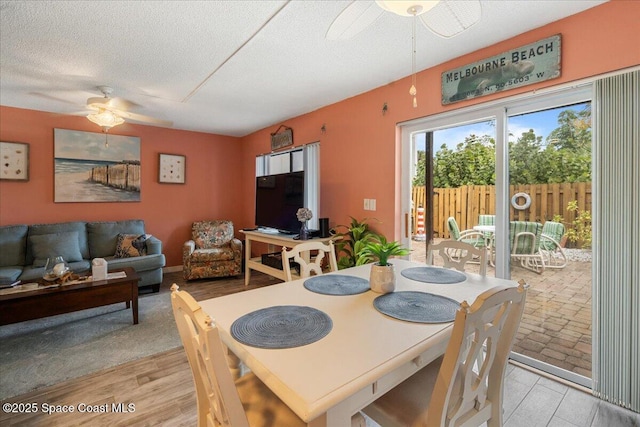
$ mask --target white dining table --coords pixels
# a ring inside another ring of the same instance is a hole
[[[473,226],[473,230],[481,232],[490,233],[495,233],[495,225],[475,225],[477,226]]]
[[[357,295],[343,296],[326,295],[312,292],[303,287],[305,279],[296,280],[201,301],[202,309],[213,318],[219,329],[224,344],[310,427],[351,427],[351,416],[445,352],[453,322],[428,324],[398,320],[378,312],[372,302],[380,295],[370,290]],[[299,347],[284,349],[264,349],[243,344],[233,338],[230,332],[232,323],[240,317],[253,311],[279,305],[293,305],[313,307],[324,312],[331,318],[333,324],[331,332],[319,341]],[[432,284],[413,281],[401,275],[402,269],[426,265],[399,259],[393,259],[397,280],[396,291],[420,291],[445,296],[460,302],[466,300],[471,304],[481,292],[498,285],[518,286],[512,281],[466,273],[467,280],[456,284]],[[371,265],[364,265],[327,274],[351,275],[368,279]]]

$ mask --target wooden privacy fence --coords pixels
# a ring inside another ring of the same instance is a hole
[[[510,186],[509,195],[509,203],[513,194],[522,193],[528,193],[531,199],[531,205],[525,210],[516,210],[510,205],[510,216],[511,220],[544,222],[552,219],[556,215],[562,216],[565,224],[570,223],[575,219],[577,213],[566,210],[570,201],[576,200],[580,211],[591,211],[592,195],[590,182],[576,183],[521,185]],[[434,188],[433,203],[433,211],[434,237],[450,238],[446,220],[452,215],[456,220],[461,230],[469,229],[478,224],[479,214],[495,214],[495,186],[474,185],[455,188]],[[417,208],[422,207],[426,208],[427,201],[425,187],[413,187],[412,200],[412,234],[414,234],[417,221]],[[524,203],[520,198],[519,203]]]

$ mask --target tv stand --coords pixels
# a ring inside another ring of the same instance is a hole
[[[276,234],[280,233],[280,231],[274,228],[266,227],[259,227],[256,231],[263,233],[270,234]]]
[[[263,232],[260,230],[240,230],[245,236],[245,287],[249,284],[251,274],[251,270],[256,270],[285,281],[284,271],[267,265],[262,264],[261,257],[251,257],[251,242],[260,242],[268,244],[271,252],[279,251],[283,247],[292,248],[297,245],[306,241],[302,240],[297,240],[292,237],[295,235],[288,235],[280,233]],[[336,237],[328,237],[326,238],[314,238],[313,241],[327,242]],[[304,259],[308,260],[309,254],[302,253]]]

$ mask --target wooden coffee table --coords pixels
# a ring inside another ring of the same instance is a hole
[[[110,272],[110,274],[122,271],[126,273],[126,277],[95,281],[91,281],[12,293],[8,294],[0,294],[0,325],[4,325],[55,315],[122,302],[126,302],[126,308],[132,308],[133,324],[138,324],[138,283],[140,279],[134,269],[129,267],[124,269]],[[39,281],[43,286],[48,283],[44,281]]]

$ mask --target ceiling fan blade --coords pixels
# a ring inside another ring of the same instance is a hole
[[[168,126],[168,127],[173,125],[172,121],[165,120],[143,115],[141,114],[133,113],[125,111],[113,111],[122,117],[129,120],[146,123],[150,123],[164,126]]]
[[[354,1],[341,12],[331,24],[325,36],[329,40],[346,40],[353,37],[365,29],[378,19],[384,12],[384,11],[373,2],[358,1]]]
[[[112,97],[114,98],[109,98],[109,106],[116,109],[121,110],[128,111],[128,110],[140,107],[140,105],[131,101],[118,97]]]
[[[92,97],[87,99],[87,105],[92,108],[102,108],[126,111],[133,108],[139,107],[139,105],[133,102],[120,98]]]
[[[480,20],[481,16],[481,5],[479,0],[443,0],[427,13],[419,16],[425,26],[436,35],[445,38],[450,38],[462,32],[472,26]]]

